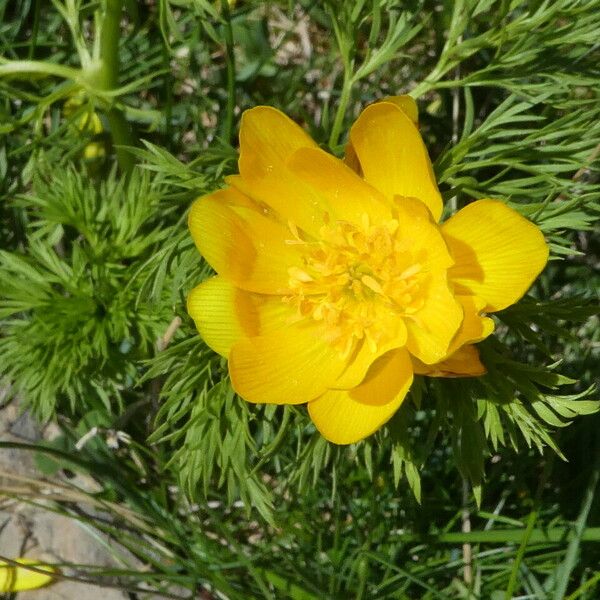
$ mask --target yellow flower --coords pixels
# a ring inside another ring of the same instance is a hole
[[[493,321],[484,314],[503,309],[521,298],[547,262],[548,248],[538,228],[500,201],[480,200],[470,204],[440,225],[442,201],[425,147],[418,130],[416,104],[408,97],[393,97],[365,108],[351,129],[345,162],[326,153],[296,124],[273,107],[256,107],[243,114],[240,135],[239,174],[226,179],[228,187],[198,199],[191,208],[189,224],[196,246],[218,275],[200,284],[188,296],[188,310],[205,342],[228,360],[232,386],[243,399],[254,403],[306,404],[314,424],[328,440],[341,444],[353,443],[375,432],[397,411],[409,389],[415,373],[436,376],[475,376],[485,372],[474,344],[493,333]]]
[[[55,572],[55,569],[49,565],[41,564],[37,561],[23,558],[19,558],[14,561],[24,566],[15,566],[0,560],[0,593],[15,592],[37,589],[50,583],[53,579],[51,574]],[[46,574],[26,568],[28,566],[34,567],[39,570],[45,571],[49,574]]]

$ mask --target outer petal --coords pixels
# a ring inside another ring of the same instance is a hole
[[[397,105],[414,124],[418,126],[418,120],[419,118],[417,102],[409,95],[398,95],[396,96],[390,96],[383,99],[382,102],[390,102]]]
[[[426,293],[425,305],[410,318],[406,320],[408,335],[407,347],[410,352],[424,363],[431,364],[441,361],[447,356],[450,343],[457,332],[463,319],[463,310],[450,290],[446,277],[446,271],[434,271],[429,274]]]
[[[300,404],[310,401],[324,393],[339,376],[346,366],[348,360],[324,340],[321,329],[311,322],[305,320],[288,326],[285,330],[267,334],[252,338],[243,338],[232,346],[229,359],[229,371],[233,387],[240,396],[249,402],[283,404]]]
[[[316,192],[321,195],[331,210],[330,217],[334,220],[347,220],[359,224],[363,222],[363,217],[366,213],[373,223],[392,219],[391,204],[384,195],[367,183],[340,160],[318,148],[301,148],[293,154],[288,162],[289,169]]]
[[[277,331],[282,332],[292,323],[298,320],[297,310],[277,296],[256,294],[242,290],[221,276],[215,276],[204,281],[189,293],[187,301],[187,309],[202,337],[211,348],[224,357],[228,357],[232,346],[243,337],[252,337],[270,334]]]
[[[442,201],[427,152],[417,128],[404,111],[392,102],[381,102],[367,107],[358,118],[350,131],[350,140],[355,152],[366,180],[385,194],[389,199],[397,195],[418,198],[428,206],[437,221],[442,213]]]
[[[348,444],[356,442],[372,434],[391,418],[401,404],[412,383],[413,375],[411,362],[408,353],[404,350],[395,350],[380,358],[372,367],[364,382],[354,389],[346,391],[329,391],[308,404],[308,408],[310,416],[318,430],[330,441],[339,444]]]
[[[457,295],[456,298],[463,308],[464,317],[459,330],[452,340],[448,351],[450,355],[467,343],[475,343],[481,341],[493,333],[495,326],[494,321],[488,317],[479,316],[485,306],[485,302],[478,297]]]
[[[299,246],[288,243],[293,236],[285,227],[250,208],[231,205],[230,198],[239,192],[225,189],[203,197],[193,203],[189,216],[189,227],[196,245],[209,264],[221,275],[229,279],[241,288],[251,291],[270,294],[279,294],[287,291],[289,277],[288,270],[290,266],[301,263],[301,250]]]
[[[259,319],[256,307],[248,293],[241,290],[222,277],[218,276],[206,280],[190,292],[187,301],[187,309],[203,339],[217,353],[227,357],[231,347],[236,341],[243,337],[251,337],[259,334]]]
[[[266,175],[284,166],[288,158],[297,150],[302,147],[317,147],[317,145],[303,129],[283,113],[276,109],[268,106],[259,106],[246,111],[242,115],[239,138],[240,148],[239,169],[242,177],[254,178]]]
[[[382,99],[381,101],[396,104],[417,127],[418,125],[418,107],[415,100],[411,96],[405,95],[399,95],[397,96],[390,96]],[[346,147],[344,159],[345,164],[354,171],[361,176],[363,175],[359,160],[351,141],[349,141]]]
[[[548,247],[540,230],[518,213],[501,202],[492,200],[479,200],[465,207],[443,224],[442,231],[456,263],[448,272],[459,293],[474,294],[486,300],[485,310],[489,312],[501,310],[514,303],[522,297],[545,266],[548,258]]]
[[[487,371],[480,361],[477,348],[472,344],[488,337],[494,331],[494,323],[491,318],[479,316],[486,303],[475,296],[455,296],[463,309],[464,317],[460,327],[452,340],[448,349],[449,356],[445,359],[434,364],[425,364],[416,358],[413,358],[413,362],[415,373],[439,377],[479,376]]]
[[[478,349],[473,345],[465,345],[458,350],[445,360],[433,365],[426,365],[416,359],[413,358],[414,373],[435,377],[469,377],[480,376],[486,373],[486,368],[480,361]]]
[[[313,235],[317,235],[323,221],[323,212],[327,210],[327,206],[322,206],[322,198],[289,171],[286,164],[291,155],[301,148],[317,148],[316,143],[295,123],[280,111],[270,107],[260,106],[244,112],[241,123],[239,139],[240,140],[239,177],[228,177],[226,181],[254,199],[265,203],[282,216],[284,221],[291,220],[296,226]]]

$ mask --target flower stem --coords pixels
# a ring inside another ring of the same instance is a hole
[[[105,91],[113,90],[118,86],[119,60],[118,46],[120,34],[120,23],[123,5],[123,0],[105,0],[106,9],[100,35],[100,53],[101,67],[98,83],[100,88]],[[106,111],[106,116],[109,123],[113,142],[116,147],[117,162],[124,173],[130,173],[135,165],[134,157],[127,149],[119,146],[132,146],[137,144],[131,128],[122,111],[111,105]]]
[[[458,0],[454,2],[450,26],[446,41],[443,48],[436,65],[429,75],[409,93],[411,96],[416,99],[438,86],[438,82],[453,68],[454,64],[460,65],[460,61],[457,63],[451,60],[451,53],[462,41],[462,35],[466,25],[465,14],[465,4],[464,0]],[[454,85],[460,84],[460,78],[454,80]]]
[[[335,116],[329,140],[329,146],[333,151],[338,144],[338,143],[344,118],[351,95],[352,84],[353,82],[351,73],[349,68],[345,67],[343,83],[339,102]]]

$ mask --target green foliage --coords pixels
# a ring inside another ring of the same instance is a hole
[[[144,176],[136,174],[126,183],[112,172],[97,186],[91,187],[86,178],[72,169],[54,173],[41,161],[30,193],[14,200],[30,223],[26,253],[2,251],[0,255],[0,314],[3,318],[0,351],[3,355],[0,373],[10,379],[28,404],[43,420],[52,416],[60,399],[68,400],[71,410],[79,414],[92,408],[118,413],[125,408],[125,396],[138,376],[138,360],[151,356],[169,310],[167,304],[137,305],[138,289],[130,274],[131,265],[144,261],[165,239],[167,231],[161,228],[161,189]]]
[[[115,20],[115,0],[54,2],[50,10],[22,0],[0,4],[0,133],[0,230],[0,373],[43,420],[59,416],[65,435],[48,454],[61,463],[92,475],[102,483],[101,497],[134,510],[142,519],[113,532],[153,570],[145,577],[158,590],[176,584],[233,598],[496,598],[522,593],[534,597],[596,597],[598,552],[581,555],[581,544],[597,540],[598,510],[592,501],[597,479],[597,418],[575,419],[599,411],[593,385],[599,356],[597,255],[599,100],[599,0],[514,0],[298,2],[223,2],[164,0],[154,4],[127,3]],[[186,210],[193,199],[220,186],[224,176],[236,171],[235,131],[241,110],[263,102],[279,107],[305,126],[319,143],[339,154],[350,122],[363,106],[378,97],[409,92],[419,101],[421,128],[450,214],[474,198],[499,197],[539,225],[551,244],[552,262],[526,298],[497,315],[496,336],[480,346],[488,375],[474,379],[448,380],[418,378],[402,408],[378,435],[353,447],[335,447],[318,436],[302,408],[246,405],[230,390],[225,363],[201,341],[185,311],[185,294],[211,273],[185,231]],[[544,448],[571,460],[571,468],[547,458],[543,481],[534,477]],[[468,583],[458,551],[462,543],[472,544],[474,579]],[[461,508],[472,516],[473,534],[457,531]],[[75,444],[95,426],[100,433],[77,454]],[[128,441],[115,451],[107,441],[117,431]],[[470,482],[477,505],[463,499],[463,479]],[[97,116],[102,132],[81,125]],[[544,482],[550,477],[556,498],[550,498]],[[592,490],[573,499],[573,489]]]

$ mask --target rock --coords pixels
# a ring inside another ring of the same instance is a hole
[[[20,515],[4,511],[0,511],[0,554],[11,558],[21,556],[27,543],[28,531],[27,523],[19,519]]]
[[[41,439],[41,426],[35,420],[28,411],[21,411],[16,400],[3,405],[0,401],[0,441],[22,443],[31,443]],[[2,478],[2,471],[23,476],[35,476],[36,472],[33,455],[31,451],[12,448],[1,448],[0,453],[0,486],[8,485]],[[11,397],[5,384],[0,385],[0,397]]]
[[[34,452],[12,448],[1,448],[0,453],[0,554],[10,558],[25,557],[34,558],[51,563],[71,563],[96,567],[107,567],[124,566],[115,562],[113,555],[121,556],[134,568],[142,568],[133,556],[102,533],[80,523],[77,519],[65,516],[44,508],[45,501],[41,489],[51,488],[51,484],[40,486],[23,478],[40,479],[40,474],[35,467]],[[0,441],[5,441],[30,444],[47,438],[46,433],[55,437],[57,433],[53,428],[43,428],[27,411],[21,412],[16,401],[4,401],[12,396],[5,385],[0,384]],[[15,600],[127,600],[129,595],[117,588],[106,587],[68,580],[60,580],[46,588],[19,593]],[[36,507],[12,499],[7,502],[2,500],[19,496],[19,488],[29,494],[33,493],[40,506]],[[73,570],[63,567],[64,575],[78,576]],[[81,486],[85,489],[91,487],[97,491],[97,482],[91,482],[95,485]],[[110,518],[110,515],[93,515],[99,518]],[[89,511],[89,506],[84,506],[84,510]]]
[[[93,565],[99,567],[105,566],[109,567],[115,564],[107,550],[106,546],[110,546],[109,540],[102,534],[95,531],[93,535],[86,526],[82,525],[76,518],[71,518],[48,511],[37,511],[32,516],[32,527],[38,546],[43,552],[50,553],[60,557],[63,561],[68,562]]]
[[[41,439],[42,429],[40,425],[31,415],[28,411],[26,411],[19,414],[10,426],[8,431],[14,436],[19,439],[29,443],[37,441]]]
[[[26,592],[22,592],[17,595],[17,600],[127,600],[128,596],[124,592],[110,588],[106,588],[73,581],[59,581],[47,587]]]

